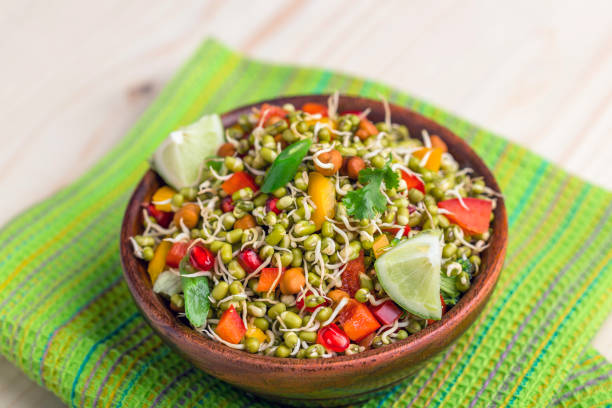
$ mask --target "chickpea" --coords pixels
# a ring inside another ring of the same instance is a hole
[[[325,163],[332,163],[334,167],[328,168],[324,168],[315,163],[315,169],[320,173],[325,176],[331,176],[338,172],[342,166],[343,160],[342,156],[339,151],[334,149],[332,150],[318,155],[318,161]]]
[[[235,154],[236,150],[236,149],[233,144],[229,143],[223,143],[219,148],[217,152],[217,155],[221,157],[233,156]]]
[[[358,173],[366,167],[364,160],[359,157],[355,156],[349,158],[346,162],[346,172],[349,177],[354,180],[358,180]]]
[[[305,285],[305,278],[302,271],[302,268],[292,268],[285,271],[280,282],[280,291],[285,295],[298,294]]]
[[[182,218],[184,225],[189,229],[195,228],[199,220],[200,213],[200,209],[198,205],[194,203],[186,203],[175,213],[174,218],[174,223],[178,226],[180,226],[180,221]]]

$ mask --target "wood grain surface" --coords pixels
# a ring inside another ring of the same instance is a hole
[[[0,0],[0,73],[3,79],[0,89],[0,192],[0,224],[76,179],[116,143],[205,36],[212,34],[234,48],[267,60],[327,67],[379,80],[430,101],[533,150],[571,172],[612,190],[612,3],[606,0],[531,1],[441,0],[435,2],[362,0],[267,0],[183,1],[124,0],[88,1]],[[59,400],[26,378],[4,360],[0,359],[0,407],[63,406]],[[612,318],[608,320],[594,341],[596,347],[612,360]]]

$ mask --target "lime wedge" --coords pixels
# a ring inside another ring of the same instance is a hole
[[[375,268],[379,282],[390,298],[407,311],[422,318],[439,320],[441,316],[440,285],[440,273],[442,250],[440,241],[441,235],[439,231],[425,231],[399,244],[378,258],[375,263]]]
[[[153,166],[159,175],[171,186],[178,190],[184,187],[192,187],[198,184],[201,167],[205,158],[215,155],[216,151],[221,143],[223,143],[224,133],[222,122],[217,114],[202,116],[198,121],[172,132],[162,143],[155,152],[153,156]]]

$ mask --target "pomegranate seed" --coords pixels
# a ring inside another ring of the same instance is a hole
[[[164,228],[167,228],[173,219],[174,214],[171,212],[166,212],[156,209],[154,204],[151,203],[147,205],[147,210],[150,216],[154,217],[158,224]]]
[[[201,246],[196,245],[192,249],[190,255],[190,262],[193,267],[201,271],[208,271],[212,269],[214,264],[214,256],[210,250]]]
[[[267,211],[271,211],[278,215],[282,212],[278,209],[276,205],[279,199],[275,197],[270,197],[266,202],[266,206],[265,206]]]
[[[221,208],[224,213],[225,213],[233,211],[234,207],[232,198],[230,197],[232,196],[227,196],[223,198],[221,202]]]
[[[237,259],[238,262],[247,273],[251,273],[257,269],[262,263],[262,262],[257,253],[251,248],[246,248],[239,253]]]
[[[331,351],[338,352],[343,352],[348,348],[350,344],[350,340],[346,333],[335,324],[333,323],[329,325],[324,327],[318,331],[317,338],[317,343],[321,344],[327,349]]]

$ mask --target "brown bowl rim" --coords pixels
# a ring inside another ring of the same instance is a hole
[[[157,182],[158,176],[150,169],[142,178],[131,197],[122,222],[120,247],[122,268],[131,294],[146,319],[157,330],[163,330],[164,336],[179,350],[194,346],[201,347],[202,353],[221,353],[238,364],[263,365],[273,371],[286,371],[295,374],[305,370],[310,371],[323,366],[327,369],[355,369],[402,355],[423,353],[428,356],[427,348],[439,338],[449,338],[448,343],[458,336],[456,330],[463,332],[469,327],[461,324],[462,320],[471,314],[481,312],[496,284],[502,267],[507,245],[507,216],[503,197],[498,197],[491,241],[500,239],[496,256],[488,256],[488,264],[474,279],[471,287],[451,309],[439,320],[404,340],[379,348],[348,356],[340,355],[332,358],[310,359],[282,358],[247,353],[242,350],[236,350],[208,338],[185,324],[173,314],[160,297],[154,293],[143,262],[134,257],[127,242],[131,225],[140,224],[140,211],[132,211],[141,206],[147,193],[144,188]],[[485,178],[488,185],[496,191],[501,191],[492,173],[481,159],[464,140],[442,125],[410,109],[389,103],[392,117],[399,112],[407,113],[417,118],[430,129],[434,129],[446,141],[452,139],[452,145],[461,145],[462,156],[456,158],[459,163],[469,161],[473,167],[478,167],[477,174]],[[279,97],[248,104],[231,110],[221,115],[225,127],[234,122],[238,116],[264,103],[280,105],[290,103],[299,106],[306,101],[325,103],[330,94],[312,94]],[[339,103],[348,102],[373,107],[382,102],[363,97],[341,94]]]

